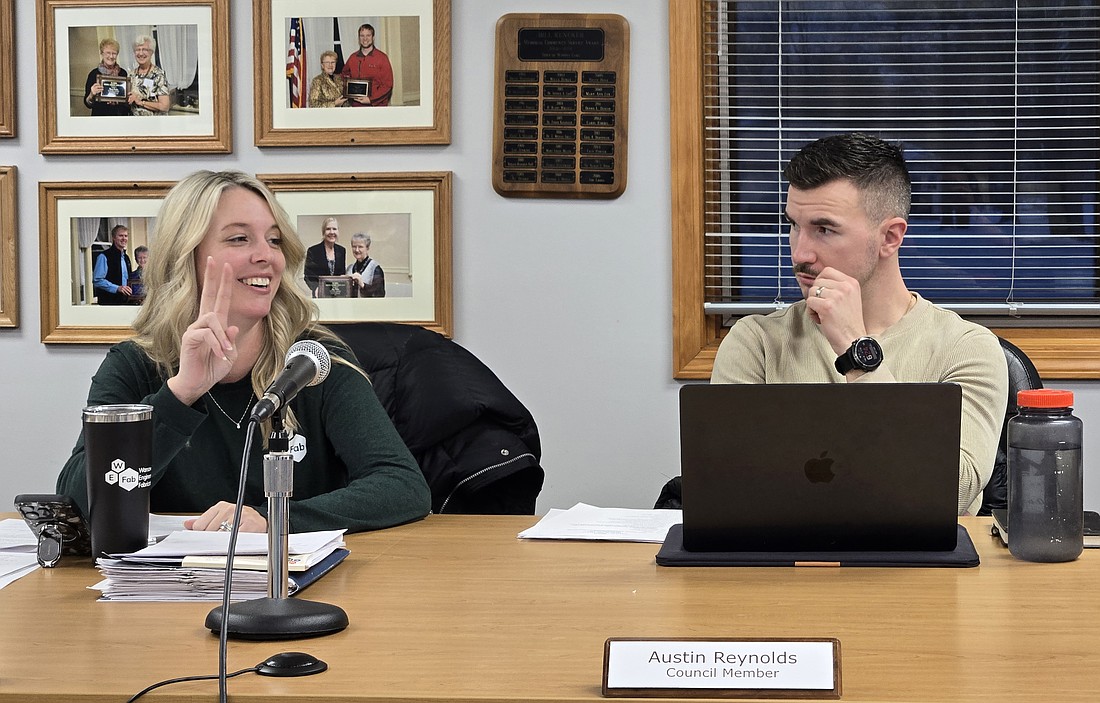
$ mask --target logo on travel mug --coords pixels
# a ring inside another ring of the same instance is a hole
[[[137,488],[146,488],[150,486],[148,471],[144,477],[135,468],[127,468],[124,460],[120,459],[116,459],[111,462],[111,469],[107,471],[104,477],[105,482],[110,485],[117,485],[124,490],[131,491]]]

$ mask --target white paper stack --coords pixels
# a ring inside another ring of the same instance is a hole
[[[0,589],[21,577],[32,572],[38,568],[37,557],[37,539],[31,529],[22,518],[0,520]],[[176,530],[182,530],[186,516],[169,516],[150,514],[150,540],[159,539]]]
[[[90,588],[101,592],[100,601],[217,601],[221,599],[229,534],[223,532],[177,531],[158,543],[132,553],[97,559],[96,564],[104,579]],[[294,592],[325,572],[343,557],[334,553],[344,547],[343,530],[291,534],[288,541],[292,561],[300,565],[300,573],[290,575],[289,592]],[[231,599],[236,601],[267,596],[267,574],[266,569],[267,535],[258,533],[241,533],[238,538],[235,566],[248,565],[233,570]]]
[[[37,545],[37,540],[31,530],[22,519],[5,519],[0,521],[0,589],[38,568],[36,553]]]
[[[162,564],[145,564],[128,562],[123,560],[101,558],[96,560],[96,565],[104,579],[90,588],[101,591],[100,601],[171,601],[175,602],[200,601],[221,601],[225,573],[218,569],[187,568]],[[267,595],[267,573],[262,571],[234,570],[233,577],[231,599],[235,601],[259,598]]]

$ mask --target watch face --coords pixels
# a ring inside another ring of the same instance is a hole
[[[881,350],[877,342],[870,338],[861,338],[853,345],[853,352],[856,362],[862,367],[876,367],[881,361]]]

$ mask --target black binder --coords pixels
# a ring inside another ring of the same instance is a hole
[[[291,572],[288,576],[293,585],[288,590],[289,595],[296,595],[326,574],[343,561],[349,554],[349,550],[341,547],[335,550],[325,558],[305,571],[301,572]]]

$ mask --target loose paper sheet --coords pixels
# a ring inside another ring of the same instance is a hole
[[[519,533],[518,537],[522,539],[590,540],[643,542],[662,543],[671,527],[682,522],[682,510],[654,510],[615,508],[602,508],[579,503],[567,510],[552,509],[535,525]]]

